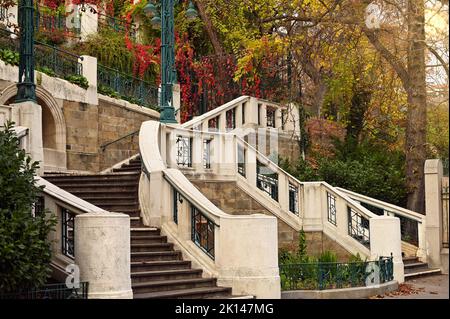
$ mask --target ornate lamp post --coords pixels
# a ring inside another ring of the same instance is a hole
[[[157,27],[161,26],[161,90],[160,107],[161,111],[160,118],[160,122],[165,123],[177,123],[175,116],[175,110],[173,104],[173,96],[172,87],[176,80],[175,53],[174,22],[174,5],[176,0],[161,0],[160,17],[158,17],[158,9],[156,5],[150,2],[143,8],[147,16],[152,17],[151,21],[153,26]],[[197,12],[192,2],[190,1],[186,14],[188,19],[195,19],[197,16]]]
[[[16,103],[29,101],[36,102],[36,95],[35,90],[36,86],[34,82],[35,57],[34,52],[34,25],[33,21],[34,17],[34,7],[33,0],[19,0],[18,15],[20,31],[20,52],[19,75],[19,81],[17,85],[18,90],[16,98]]]

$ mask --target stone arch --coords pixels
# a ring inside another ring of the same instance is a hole
[[[41,86],[36,86],[36,92],[37,102],[41,105],[42,109],[43,132],[44,152],[44,165],[50,170],[55,169],[59,170],[66,169],[66,124],[64,115],[62,109],[50,93]],[[4,89],[0,94],[0,105],[8,105],[14,103],[14,99],[17,94],[17,88],[16,84],[12,84]]]

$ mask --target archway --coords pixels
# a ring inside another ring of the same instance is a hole
[[[58,103],[51,95],[48,91],[37,85],[36,90],[37,103],[42,107],[42,133],[44,152],[44,171],[61,171],[67,169],[66,142],[66,126],[64,116],[61,108]],[[13,84],[4,89],[0,94],[0,105],[8,105],[14,103],[15,97],[17,93],[17,88],[16,84]]]

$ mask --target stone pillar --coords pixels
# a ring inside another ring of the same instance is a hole
[[[402,258],[401,242],[400,219],[395,217],[381,216],[370,218],[370,244],[371,260],[376,260],[380,257],[388,257],[393,255],[394,279],[400,283],[404,283],[404,266]]]
[[[303,226],[305,231],[322,231],[323,229],[322,217],[323,213],[323,200],[321,182],[305,182],[303,185],[304,205],[303,220]]]
[[[278,299],[281,297],[279,272],[278,263],[278,246],[277,219],[272,216],[268,216],[260,214],[256,214],[249,216],[229,216],[220,218],[220,228],[216,228],[216,257],[215,262],[219,271],[218,280],[218,285],[232,287],[232,293],[235,295],[252,295],[259,299],[267,298],[274,299]]]
[[[438,159],[426,160],[424,169],[425,177],[425,195],[426,217],[425,216],[426,224],[425,228],[426,248],[426,255],[428,264],[433,268],[440,268],[442,265],[441,254],[442,232],[442,194],[442,179],[443,171],[442,162]]]
[[[44,170],[44,166],[43,159],[44,161],[43,148],[42,125],[42,109],[40,105],[34,102],[28,101],[19,103],[11,104],[12,110],[12,119],[15,123],[16,126],[20,126],[29,128],[29,143],[30,147],[28,151],[33,161],[37,161],[41,162],[40,167],[38,171],[38,175],[42,175]]]
[[[278,175],[278,201],[280,205],[282,210],[289,212],[289,181],[287,177],[287,175],[280,173]]]
[[[95,105],[98,105],[97,82],[97,58],[85,55],[82,55],[80,61],[82,68],[82,75],[88,80],[89,86],[87,90],[87,103]]]
[[[251,97],[249,102],[247,104],[246,102],[245,111],[245,124],[251,127],[256,127],[258,124],[258,100],[255,98]]]
[[[181,123],[181,89],[179,84],[174,84],[172,85],[173,97],[173,106],[175,110],[175,114],[177,122],[180,123]]]
[[[80,268],[80,280],[89,282],[89,298],[98,299],[113,299],[117,298],[126,299],[132,299],[133,293],[131,288],[130,265],[130,219],[128,215],[116,213],[88,213],[79,215],[75,219],[75,264]]]
[[[81,18],[81,42],[86,41],[89,35],[94,34],[98,32],[98,14],[96,13],[92,13],[88,8],[86,11],[82,13]],[[95,5],[90,5],[95,9],[97,9]]]

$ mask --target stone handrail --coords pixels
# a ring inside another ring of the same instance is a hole
[[[141,176],[139,187],[139,199],[143,221],[145,225],[160,227],[163,234],[181,250],[184,256],[190,259],[194,267],[199,267],[203,269],[205,276],[216,277],[218,285],[232,287],[232,294],[253,295],[259,298],[280,298],[280,290],[278,260],[277,227],[275,218],[261,214],[235,216],[227,214],[210,202],[184,175],[173,163],[171,159],[175,145],[173,138],[174,128],[155,121],[147,121],[142,124],[139,141],[140,151],[144,172]],[[206,230],[208,240],[206,245],[197,239],[194,232],[206,231],[202,225],[209,225]],[[199,224],[191,224],[197,220],[193,218],[198,215],[198,211],[203,221]],[[187,129],[182,132],[187,135]],[[181,194],[180,198],[175,194]]]
[[[298,133],[298,125],[299,116],[297,108],[292,105],[286,106],[265,100],[247,96],[242,96],[191,120],[181,125],[182,128],[206,132],[208,131],[229,132],[237,129],[246,128],[253,128],[257,127],[264,128],[268,126],[268,117],[267,108],[270,107],[274,111],[272,119],[271,127],[282,131]],[[208,121],[216,119],[216,127],[210,127]],[[229,117],[227,120],[227,112],[232,112]],[[228,120],[232,123],[227,123]]]
[[[238,187],[249,195],[282,221],[297,231],[303,228],[308,231],[322,231],[329,237],[339,242],[345,249],[354,254],[358,253],[364,258],[376,259],[380,256],[394,254],[394,262],[396,270],[396,277],[399,281],[403,281],[400,234],[400,224],[398,219],[390,217],[383,218],[376,215],[343,192],[325,182],[301,182],[278,166],[254,147],[233,133],[194,131],[185,128],[173,127],[167,127],[166,132],[162,134],[167,137],[161,162],[165,162],[171,168],[181,170],[185,176],[211,176],[215,179],[236,180]],[[275,196],[263,186],[266,181],[258,176],[257,162],[268,168],[272,178],[268,181],[276,188]],[[209,164],[205,165],[204,143],[205,139],[211,139],[209,154]],[[382,229],[390,229],[391,239],[385,243],[384,239],[388,236],[377,234]],[[244,163],[238,163],[238,147],[244,149],[245,158]],[[187,162],[178,162],[177,156],[183,155],[188,158]],[[177,144],[180,140],[184,143],[181,150]],[[329,202],[329,195],[333,203],[331,208]],[[239,168],[244,168],[244,173],[240,173]],[[328,217],[332,212],[333,218]]]
[[[351,198],[359,202],[370,204],[372,206],[382,209],[387,216],[389,212],[395,214],[421,223],[425,221],[425,216],[416,212],[407,209],[385,202],[357,193],[340,187],[336,187],[336,189],[347,195]]]

